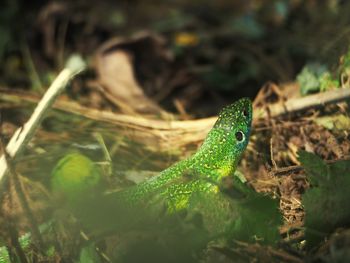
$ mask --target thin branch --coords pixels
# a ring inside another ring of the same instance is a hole
[[[299,98],[287,100],[284,104],[278,103],[270,105],[267,105],[267,110],[260,108],[255,110],[254,115],[255,113],[254,119],[266,118],[269,115],[266,113],[270,112],[270,117],[275,117],[283,115],[290,113],[294,113],[312,108],[319,108],[329,104],[337,103],[343,101],[350,99],[350,89],[344,88],[340,89],[337,89],[326,92],[319,93]]]
[[[63,90],[66,86],[69,81],[72,77],[80,72],[85,69],[85,65],[81,58],[74,55],[68,62],[66,68],[62,70],[58,76],[54,81],[38,104],[32,115],[28,121],[24,126],[19,128],[14,134],[6,147],[6,150],[9,156],[13,159],[17,157],[22,152],[26,145],[31,139],[33,137],[34,133],[42,121],[44,116],[51,107],[54,102],[58,96]],[[0,190],[4,184],[4,180],[8,167],[4,154],[0,158]]]
[[[140,116],[135,116],[111,112],[112,111],[103,111],[82,106],[78,103],[72,101],[62,100],[57,100],[53,107],[62,111],[82,116],[94,120],[113,124],[124,129],[121,132],[125,131],[129,136],[132,134],[134,140],[144,142],[149,138],[157,151],[164,150],[177,149],[192,143],[198,143],[203,140],[218,117],[212,117],[195,120],[188,120],[182,121],[176,120],[152,119]],[[326,92],[295,99],[288,100],[284,104],[280,103],[269,105],[263,108],[254,108],[254,118],[253,126],[259,120],[271,117],[277,117],[286,114],[290,114],[311,108],[318,108],[328,104],[344,101],[350,99],[350,89],[338,89]],[[20,93],[11,91],[7,89],[0,89],[4,94],[1,99],[8,101],[23,101],[31,103],[36,103],[38,98],[30,94],[22,92]]]

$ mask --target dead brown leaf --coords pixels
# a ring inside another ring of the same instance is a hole
[[[130,114],[145,113],[158,114],[164,112],[159,105],[147,97],[143,89],[137,79],[135,72],[135,63],[136,49],[143,48],[142,52],[153,52],[154,56],[160,55],[154,51],[160,49],[163,42],[162,38],[149,33],[143,33],[127,39],[128,38],[120,38],[112,39],[103,45],[96,54],[96,68],[100,83],[107,98],[112,102],[119,107],[122,112]]]

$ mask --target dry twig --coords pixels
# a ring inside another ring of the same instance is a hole
[[[98,121],[110,123],[122,128],[124,133],[133,138],[133,140],[142,142],[147,145],[151,150],[164,151],[180,148],[192,143],[200,143],[214,124],[216,117],[205,118],[197,120],[189,120],[181,121],[170,119],[172,120],[151,119],[140,116],[135,116],[94,109],[82,106],[76,102],[58,99],[53,106],[54,108]],[[284,104],[280,103],[267,106],[267,109],[259,108],[254,108],[254,124],[260,119],[267,118],[267,116],[276,117],[286,114],[307,109],[311,107],[319,107],[328,104],[350,99],[350,89],[340,89],[296,99],[288,100]],[[2,99],[8,101],[22,101],[31,103],[35,103],[39,100],[36,96],[26,93],[15,92],[5,89],[1,89]]]
[[[66,86],[69,80],[75,75],[82,71],[85,67],[85,63],[81,59],[76,57],[72,57],[68,62],[66,68],[61,71],[61,72],[49,88],[40,101],[37,106],[32,115],[28,121],[24,126],[19,128],[13,135],[5,149],[8,155],[13,159],[21,153],[27,144],[33,136],[35,132],[42,120],[44,116],[51,107],[53,103],[57,97],[60,93]],[[5,175],[8,169],[8,165],[3,154],[0,158],[0,190],[4,185],[4,181]]]

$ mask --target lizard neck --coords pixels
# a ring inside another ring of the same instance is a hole
[[[223,177],[231,175],[235,170],[237,166],[238,161],[240,158],[241,152],[239,148],[235,147],[233,143],[227,135],[225,130],[220,129],[212,129],[203,144],[197,152],[192,158],[192,168],[198,171],[201,176],[205,176],[214,181],[219,182]]]

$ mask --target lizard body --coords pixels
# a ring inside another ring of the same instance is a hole
[[[188,201],[193,192],[217,192],[220,181],[225,177],[233,174],[236,169],[238,162],[248,143],[251,129],[252,115],[252,105],[250,99],[243,98],[224,108],[220,113],[218,119],[208,134],[202,145],[194,155],[173,165],[156,176],[136,186],[126,190],[122,191],[122,195],[131,203],[147,200],[152,195],[159,193],[160,197],[164,199],[170,212],[186,208]]]

